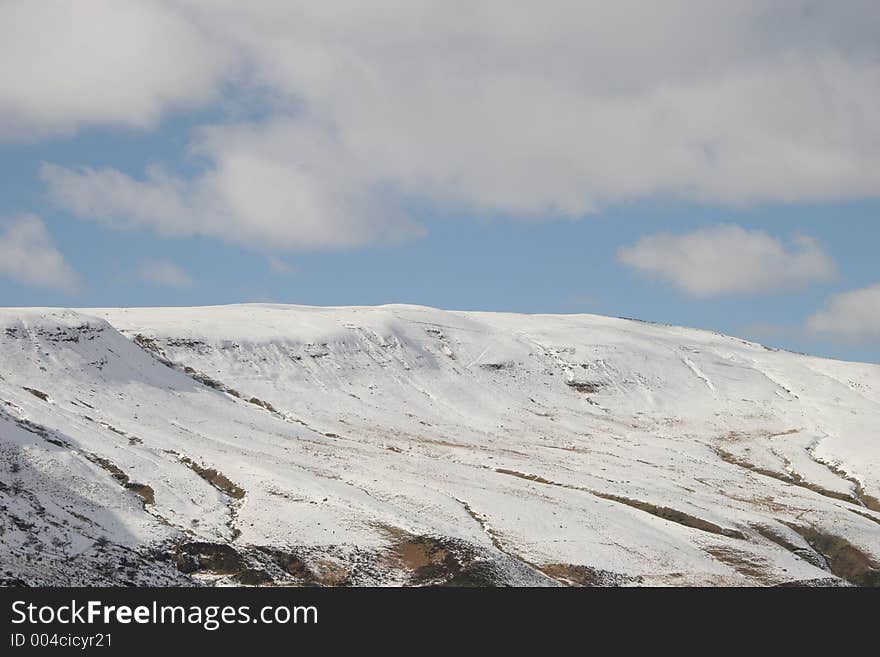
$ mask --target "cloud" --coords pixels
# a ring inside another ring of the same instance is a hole
[[[71,293],[78,291],[81,287],[79,276],[66,262],[62,254],[56,247],[42,220],[33,215],[22,215],[11,220],[0,223],[0,276],[4,276],[30,286],[49,288]]]
[[[644,275],[671,283],[689,295],[696,297],[761,294],[802,287],[810,283],[830,280],[836,273],[836,264],[815,239],[801,235],[794,236],[789,245],[763,231],[742,229],[739,225],[722,225],[678,235],[664,233],[642,237],[635,245],[621,248],[617,253],[618,261]]]
[[[193,180],[176,179],[157,167],[150,168],[144,181],[136,180],[114,169],[66,168],[44,163],[40,173],[54,202],[78,216],[122,230],[151,228],[166,237],[206,236],[271,252],[311,249],[348,248],[381,241],[391,243],[423,235],[424,231],[397,208],[383,206],[382,199],[340,179],[341,162],[334,164],[332,151],[326,151],[325,163],[307,169],[275,152],[302,144],[288,134],[261,138],[262,143],[243,148],[227,142],[217,145],[205,142],[202,147],[216,152],[215,167]]]
[[[729,0],[707,4],[702,0],[663,3],[551,0],[540,4],[485,0],[463,4],[446,0],[378,0],[372,3],[283,1],[183,0],[129,3],[113,0],[111,31],[101,22],[97,57],[59,46],[36,54],[37,76],[24,64],[46,21],[15,21],[17,40],[4,47],[18,58],[13,69],[46,98],[16,79],[0,99],[0,116],[18,115],[17,124],[69,126],[85,121],[146,125],[170,109],[207,102],[221,88],[226,104],[248,98],[251,120],[229,119],[195,130],[190,147],[205,167],[194,175],[102,169],[50,169],[47,181],[55,201],[80,216],[118,227],[150,228],[169,234],[198,234],[278,250],[343,248],[422,235],[408,209],[417,206],[522,219],[577,218],[615,204],[649,197],[728,205],[877,197],[880,186],[880,123],[874,119],[880,98],[880,4],[867,0],[830,4],[785,0]],[[83,88],[66,82],[50,92],[42,80],[64,76],[65,67],[99,78]],[[14,3],[20,12],[37,14],[45,3]]]
[[[825,309],[811,316],[807,321],[807,329],[814,333],[856,341],[880,339],[880,283],[863,288],[833,295]]]
[[[232,60],[228,48],[210,39],[173,3],[145,0],[90,0],[35,2],[28,0],[6,0],[0,7],[0,134],[0,139],[26,139],[59,133],[69,133],[84,125],[107,124],[138,128],[152,127],[168,110],[201,106],[213,98]]]
[[[145,282],[166,287],[177,288],[186,288],[192,286],[193,282],[190,276],[180,267],[170,262],[163,260],[147,260],[141,266],[137,274],[139,279]]]

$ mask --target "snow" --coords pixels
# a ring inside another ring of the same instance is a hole
[[[323,308],[253,304],[196,308],[0,310],[0,479],[61,506],[45,513],[56,524],[40,529],[45,566],[28,561],[27,531],[7,521],[0,547],[13,556],[7,578],[66,578],[70,560],[94,558],[93,538],[100,535],[141,555],[190,540],[229,545],[250,558],[260,546],[302,553],[317,571],[329,560],[349,572],[351,582],[397,584],[411,581],[411,572],[389,557],[398,535],[439,537],[467,546],[496,566],[504,583],[568,583],[554,566],[583,567],[643,584],[762,584],[829,580],[844,572],[826,559],[812,531],[846,541],[876,569],[880,559],[880,366],[826,360],[778,351],[716,333],[591,315],[529,315],[445,311],[417,306]],[[148,505],[95,460],[104,459],[155,494]],[[26,513],[22,501],[3,489],[8,518]],[[62,447],[20,426],[23,421],[56,433]],[[208,469],[243,491],[239,497],[205,478]],[[157,577],[182,578],[170,562],[157,566]],[[200,572],[198,581],[222,581],[224,577]],[[62,551],[51,543],[69,541]]]

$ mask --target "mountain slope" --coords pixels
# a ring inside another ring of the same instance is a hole
[[[7,581],[76,583],[95,579],[83,565],[97,562],[104,582],[387,584],[781,584],[794,582],[876,584],[880,570],[880,367],[799,356],[703,331],[593,316],[536,316],[441,311],[423,307],[331,308],[248,305],[223,307],[86,310],[0,310],[0,502],[3,506],[3,574]]]

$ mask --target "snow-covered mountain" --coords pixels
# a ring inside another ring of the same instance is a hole
[[[0,576],[6,584],[358,584],[673,585],[880,584],[880,366],[826,360],[778,351],[710,332],[587,315],[551,316],[442,311],[418,306],[327,308],[269,305],[223,307],[84,310],[0,309]]]

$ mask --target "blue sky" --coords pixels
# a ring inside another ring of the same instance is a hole
[[[731,42],[721,49],[712,39],[698,40],[695,53],[666,52],[648,32],[636,41],[602,43],[561,65],[550,50],[567,39],[578,48],[582,40],[555,22],[531,34],[531,15],[507,17],[508,27],[444,27],[478,53],[452,56],[413,44],[407,21],[423,21],[402,8],[398,35],[373,26],[396,54],[391,60],[356,10],[312,18],[308,53],[298,51],[297,26],[284,3],[265,2],[266,15],[238,16],[234,3],[202,15],[200,2],[130,2],[130,12],[99,6],[76,13],[60,37],[101,39],[87,18],[100,19],[121,34],[178,34],[171,53],[123,55],[124,41],[110,41],[98,63],[73,48],[38,54],[42,84],[11,68],[26,57],[24,40],[0,47],[0,80],[8,91],[0,95],[0,260],[0,306],[78,306],[202,305],[260,301],[325,305],[414,303],[454,309],[607,314],[714,329],[787,349],[880,363],[880,186],[880,132],[872,119],[880,77],[870,38],[860,42],[859,24],[878,19],[870,6],[848,21],[821,15],[800,28],[825,39],[804,40],[797,28],[769,42],[757,37],[769,10],[745,15],[733,3],[713,28]],[[591,65],[592,58],[623,52],[642,67],[618,57],[614,89],[608,91],[608,71]],[[40,25],[25,2],[12,10],[5,24]],[[687,6],[666,25],[686,29]],[[47,89],[63,75],[74,78],[70,89]],[[781,107],[777,89],[798,95]],[[330,34],[346,33],[345,49]],[[317,74],[329,60],[333,75]],[[513,55],[531,54],[528,66]],[[128,64],[116,71],[115,54]],[[487,3],[490,15],[504,6]]]

